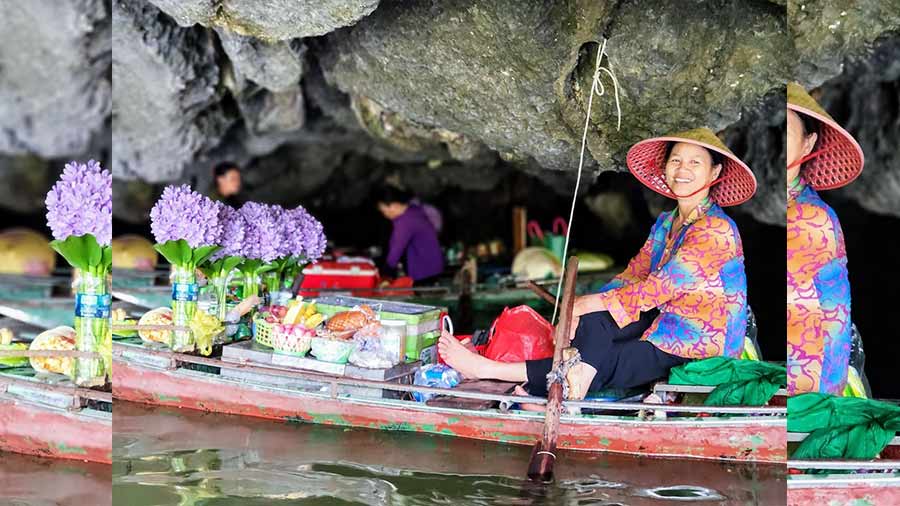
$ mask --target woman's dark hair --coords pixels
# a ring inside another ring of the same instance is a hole
[[[806,114],[798,112],[797,114],[802,122],[803,129],[803,133],[804,137],[808,137],[812,133],[818,134],[820,129],[820,124],[818,120]]]
[[[412,198],[411,194],[404,190],[392,185],[382,185],[374,190],[375,202],[388,205],[394,203],[407,204]]]
[[[712,162],[711,166],[722,164],[724,168],[725,156],[717,151],[704,148],[710,154]],[[668,143],[663,161],[663,163],[667,162],[675,145],[679,142],[668,142]]]
[[[231,170],[236,170],[240,172],[239,166],[235,163],[230,161],[221,162],[214,166],[213,170],[213,174],[214,178],[217,178],[223,176]]]

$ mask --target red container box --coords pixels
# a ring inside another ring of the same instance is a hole
[[[377,287],[379,279],[378,269],[371,262],[349,262],[323,261],[303,268],[304,278],[298,294],[305,297],[314,297],[319,295],[318,289],[336,289],[357,292],[361,290],[370,290]]]

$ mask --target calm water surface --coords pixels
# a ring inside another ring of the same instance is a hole
[[[111,504],[111,467],[106,465],[48,459],[0,452],[0,504],[7,506],[107,506]]]
[[[273,505],[595,505],[662,506],[669,504],[728,505],[777,505],[785,503],[785,478],[782,466],[742,466],[690,461],[655,460],[595,454],[564,453],[556,465],[557,482],[549,487],[531,487],[522,479],[530,456],[530,448],[434,436],[292,424],[190,411],[117,403],[115,418],[113,481],[114,504],[133,506],[167,505],[240,506]]]

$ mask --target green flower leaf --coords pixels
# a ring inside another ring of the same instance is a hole
[[[111,247],[101,247],[98,243],[95,237],[91,234],[85,234],[80,236],[70,236],[63,240],[55,240],[50,242],[51,248],[58,253],[73,267],[83,270],[88,270],[93,267],[97,267],[102,265],[105,259],[105,255],[109,254],[109,260],[111,265]],[[110,251],[107,254],[105,250]]]
[[[206,263],[203,265],[197,267],[203,274],[206,278],[210,278],[214,277],[217,271],[213,263]]]
[[[102,248],[102,256],[101,265],[105,271],[109,271],[111,269],[112,261],[112,246],[106,246]]]
[[[194,249],[192,253],[191,261],[193,265],[200,265],[208,259],[212,255],[222,247],[217,245],[213,245],[211,246],[205,246],[199,247]]]
[[[257,273],[259,269],[263,264],[262,260],[256,259],[246,259],[240,266],[240,271],[245,274],[252,273]]]
[[[193,252],[186,240],[182,239],[175,241],[168,241],[164,243],[154,245],[154,249],[160,253],[170,264],[182,266],[191,263],[193,256]]]
[[[239,256],[229,256],[222,259],[223,262],[220,270],[224,275],[230,272],[242,263],[245,259]]]

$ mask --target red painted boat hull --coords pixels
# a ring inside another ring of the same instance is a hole
[[[533,445],[543,429],[543,416],[535,414],[504,414],[430,407],[420,404],[404,403],[400,406],[378,401],[353,400],[313,395],[282,388],[270,388],[179,369],[165,370],[116,359],[113,368],[113,396],[123,400],[278,420],[429,433],[506,443]],[[784,419],[731,420],[697,419],[678,421],[644,421],[623,417],[587,417],[576,419],[566,417],[561,425],[558,446],[566,449],[610,452],[649,456],[781,463],[785,461],[786,431]]]
[[[108,464],[112,463],[112,433],[111,420],[31,403],[5,394],[0,394],[0,451],[19,453],[52,458],[78,460]]]
[[[862,477],[835,481],[830,483],[826,481],[816,482],[814,486],[795,487],[789,481],[787,493],[787,506],[827,505],[832,506],[875,506],[900,504],[900,480],[896,479],[884,480],[873,478]]]

